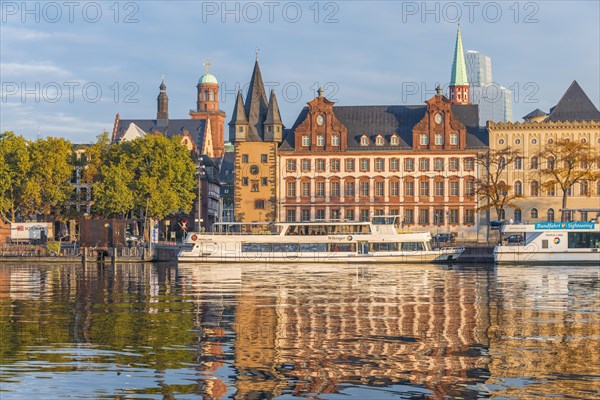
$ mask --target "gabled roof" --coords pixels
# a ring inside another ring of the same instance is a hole
[[[577,82],[575,79],[563,95],[555,107],[552,108],[547,120],[552,122],[563,121],[600,120],[600,112],[592,102]]]
[[[538,108],[539,109],[536,109],[525,116],[524,115],[523,119],[528,119],[537,117],[546,116],[547,114],[543,111]]]
[[[348,130],[348,150],[362,150],[366,148],[360,145],[360,138],[365,134],[373,144],[377,135],[381,134],[384,138],[386,144],[382,146],[370,145],[369,149],[385,150],[402,149],[412,149],[412,129],[424,116],[427,110],[427,105],[394,105],[390,106],[334,106],[333,110],[336,117]],[[465,125],[467,131],[466,140],[466,148],[486,148],[488,140],[485,128],[479,128],[478,113],[478,105],[468,105],[452,104],[452,111],[458,120]],[[293,150],[295,146],[294,130],[306,117],[308,113],[308,107],[304,107],[293,126],[285,132],[285,137],[279,150],[288,151]],[[394,133],[399,137],[399,145],[390,145],[390,138]]]
[[[132,123],[138,128],[147,133],[159,132],[169,138],[178,135],[183,135],[184,131],[187,131],[192,139],[195,143],[198,149],[202,149],[205,138],[207,120],[179,119],[160,120],[140,119],[120,119],[117,126],[114,138],[118,142],[122,140],[124,135],[130,127]]]

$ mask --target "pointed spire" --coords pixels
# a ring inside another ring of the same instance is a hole
[[[269,104],[267,112],[267,116],[264,124],[282,124],[281,118],[277,101],[274,89],[272,89],[270,95]]]
[[[248,119],[249,127],[249,137],[255,136],[259,139],[263,137],[263,122],[265,118],[268,106],[266,94],[258,62],[256,60],[245,103],[245,112]]]
[[[166,85],[164,79],[164,75],[163,73],[161,80],[161,86],[160,84],[159,88],[161,92],[165,92],[166,90]]]
[[[467,75],[467,70],[464,56],[461,33],[460,28],[460,24],[458,24],[458,28],[455,49],[450,82],[450,86],[469,86]]]
[[[157,120],[168,120],[168,97],[166,93],[166,85],[164,79],[164,74],[161,81],[161,85],[159,86],[160,92],[157,98]]]
[[[574,80],[558,102],[556,106],[551,109],[547,120],[549,121],[588,120],[600,120],[600,112],[586,94],[576,80]]]
[[[231,121],[230,121],[229,125],[240,124],[247,124],[248,122],[245,111],[243,99],[241,90],[238,90],[237,97],[233,112]]]

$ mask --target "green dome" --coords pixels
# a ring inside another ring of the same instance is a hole
[[[218,84],[217,78],[213,75],[209,73],[205,73],[207,74],[202,75],[199,80],[198,83],[200,84],[204,84],[208,83],[213,84]]]

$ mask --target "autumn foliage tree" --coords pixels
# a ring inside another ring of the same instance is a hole
[[[541,175],[548,178],[541,186],[547,190],[558,185],[562,192],[562,198],[561,221],[565,221],[566,216],[564,211],[567,207],[568,194],[573,186],[577,183],[585,181],[594,181],[600,179],[600,170],[597,165],[600,161],[600,155],[593,149],[589,143],[578,141],[572,141],[568,139],[559,139],[545,146],[545,148],[536,155],[541,159],[543,167],[540,171]]]
[[[493,209],[496,211],[497,219],[501,220],[504,214],[504,208],[508,206],[517,208],[514,201],[522,197],[522,195],[514,193],[512,186],[507,183],[507,179],[502,177],[513,164],[517,158],[521,156],[521,152],[508,146],[498,150],[490,150],[484,153],[480,153],[477,157],[476,161],[482,170],[481,177],[476,180],[476,191],[482,205],[479,206],[478,210],[489,210]]]

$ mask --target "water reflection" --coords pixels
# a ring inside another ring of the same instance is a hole
[[[328,266],[316,265],[172,266],[135,264],[110,267],[0,265],[0,353],[2,398],[62,397],[113,398],[118,397],[236,399],[285,397],[334,398],[469,398],[492,397],[534,398],[555,395],[590,398],[598,395],[600,330],[598,268],[444,268],[432,266]]]

